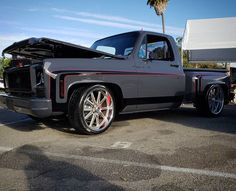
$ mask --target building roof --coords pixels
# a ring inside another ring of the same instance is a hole
[[[183,39],[182,46],[182,50],[189,50],[189,61],[195,62],[204,61],[228,62],[236,62],[236,17],[230,17],[228,18],[207,19],[195,20],[188,20],[186,26]]]

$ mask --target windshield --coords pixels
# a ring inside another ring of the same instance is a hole
[[[101,51],[115,55],[123,56],[127,56],[131,54],[135,45],[138,36],[138,32],[130,32],[132,33],[128,33],[114,36],[99,40],[94,43],[91,47],[93,49]]]

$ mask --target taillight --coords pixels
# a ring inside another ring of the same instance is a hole
[[[43,85],[44,83],[44,78],[43,69],[39,68],[41,69],[36,69],[36,85],[38,86],[39,85]]]

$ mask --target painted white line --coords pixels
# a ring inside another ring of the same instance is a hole
[[[143,167],[145,168],[158,169],[164,171],[169,171],[179,173],[202,175],[213,177],[217,177],[226,178],[236,179],[236,174],[230,173],[220,172],[208,170],[195,169],[187,168],[183,168],[168,166],[164,166],[160,165],[143,163],[126,161],[109,159],[92,157],[86,156],[73,155],[57,153],[45,152],[30,151],[24,150],[26,151],[22,151],[22,152],[30,154],[39,155],[45,155],[49,157],[55,157],[67,159],[71,159],[89,161],[101,163],[107,163],[120,165],[127,166]]]
[[[145,168],[158,169],[164,171],[169,171],[179,173],[202,175],[213,177],[218,177],[236,179],[236,174],[232,173],[220,172],[209,170],[194,169],[190,168],[185,168],[169,166],[160,165],[143,163],[126,161],[121,160],[109,159],[92,157],[86,156],[72,155],[60,153],[42,152],[26,150],[21,150],[21,153],[24,153],[38,155],[40,156],[45,155],[49,157],[55,157],[67,159],[71,159],[89,161],[103,163],[118,164],[116,165],[130,166],[141,167]],[[0,152],[5,152],[13,150],[14,148],[0,146]]]
[[[0,146],[0,152],[5,152],[13,150],[13,148],[9,147]]]
[[[17,121],[5,123],[0,123],[0,128],[2,126],[14,124],[26,121],[33,120],[29,118],[25,118],[27,119],[22,119]]]
[[[130,142],[116,142],[110,147],[117,148],[126,148],[130,147],[132,143]]]

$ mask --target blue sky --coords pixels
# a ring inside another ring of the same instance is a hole
[[[47,37],[70,42],[86,46],[90,46],[96,40],[107,36],[124,32],[142,29],[161,32],[161,18],[157,17],[153,9],[146,5],[146,0],[121,0],[117,1],[105,0],[95,0],[91,1],[81,0],[69,0],[65,1],[59,0],[1,0],[0,29],[0,51],[14,42],[31,37]],[[165,14],[166,18],[167,33],[175,37],[182,36],[186,21],[190,19],[218,18],[221,17],[236,17],[236,12],[235,10],[236,4],[235,0],[183,0],[170,0]]]

